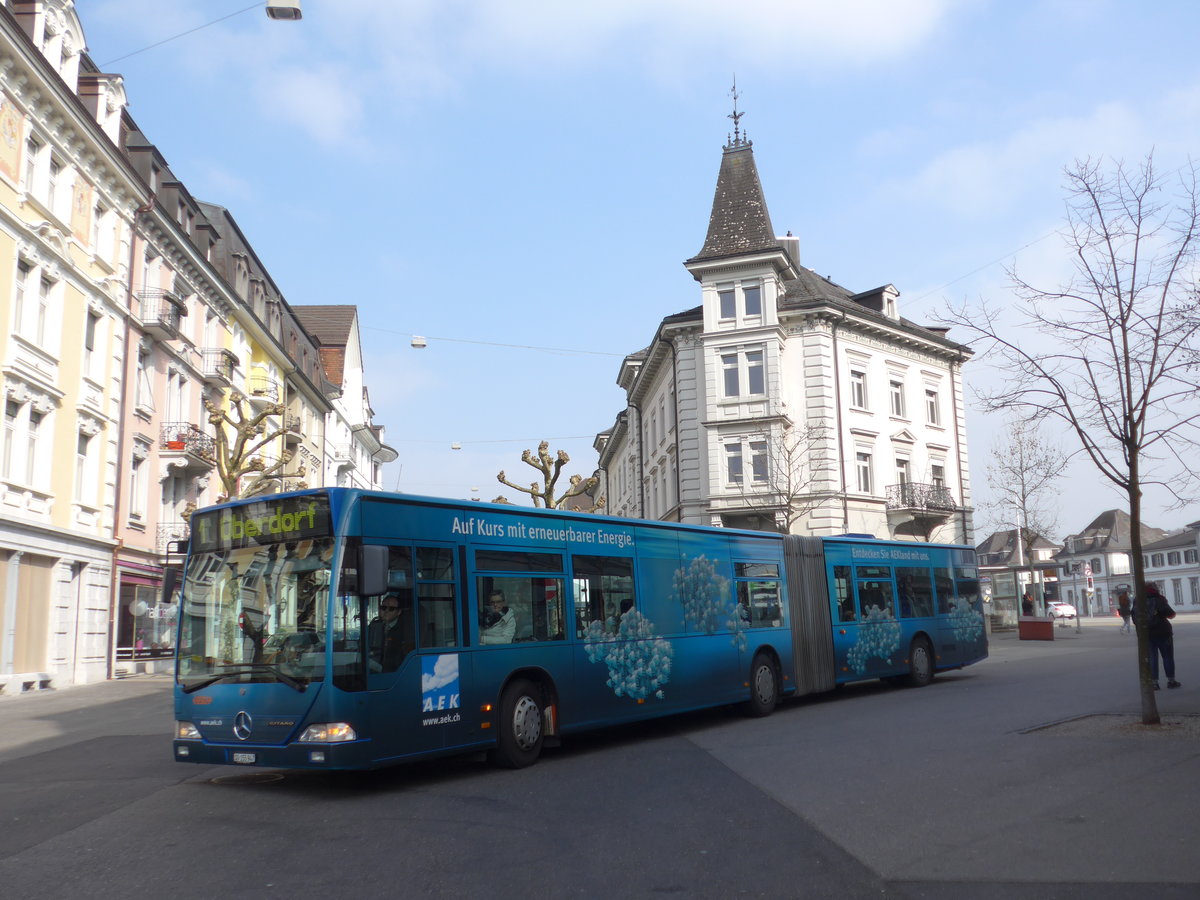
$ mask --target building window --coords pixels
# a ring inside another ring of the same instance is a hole
[[[1200,577],[1189,577],[1190,603],[1194,606],[1200,606]]]
[[[723,375],[724,397],[731,398],[746,396],[756,396],[765,394],[764,352],[760,349],[724,353],[721,357]]]
[[[720,319],[734,319],[736,316],[736,301],[734,289],[724,289],[718,291],[719,307]]]
[[[1173,566],[1179,565],[1182,557],[1178,551],[1173,551],[1167,553],[1167,564]]]
[[[31,410],[29,415],[26,446],[27,452],[25,471],[25,484],[31,486],[37,483],[36,478],[38,471],[38,454],[41,429],[45,414],[36,410]]]
[[[45,343],[47,323],[50,311],[51,295],[55,285],[50,279],[43,277],[39,283],[39,293],[34,336],[39,346],[44,347]]]
[[[910,480],[910,465],[908,459],[896,458],[896,474],[897,484],[902,485],[908,484]]]
[[[57,215],[58,211],[57,206],[61,187],[62,175],[62,164],[52,157],[49,163],[46,196],[46,205],[50,212]]]
[[[6,401],[4,425],[4,441],[1,475],[6,480],[11,479],[13,472],[13,460],[17,435],[17,427],[21,406],[18,402],[10,399]]]
[[[750,484],[755,485],[766,485],[769,476],[768,461],[768,446],[766,440],[753,440],[746,442],[739,440],[725,444],[726,468],[726,480],[728,485],[741,487],[745,482],[744,461],[748,452],[750,463]]]
[[[904,387],[903,382],[899,380],[891,380],[889,384],[890,386],[890,393],[891,415],[898,417],[905,418]]]
[[[91,438],[86,434],[80,432],[77,437],[77,453],[75,471],[75,499],[76,503],[82,503],[86,496],[86,484],[88,469],[88,460]]]
[[[129,488],[129,502],[130,518],[141,519],[145,516],[146,496],[147,491],[146,487],[145,472],[147,463],[145,456],[134,455],[131,464]]]
[[[768,464],[767,441],[750,441],[751,472],[752,482],[756,484],[766,484],[768,480]]]
[[[31,195],[35,194],[35,183],[37,167],[42,147],[41,143],[35,138],[31,137],[26,140],[25,149],[24,172],[23,176],[24,182],[23,188],[26,193]]]
[[[20,334],[23,329],[23,320],[25,312],[27,287],[32,271],[32,266],[23,260],[18,262],[17,273],[14,289],[13,314],[13,331]]]
[[[851,390],[851,406],[858,409],[867,409],[867,401],[866,372],[859,370],[851,370],[850,374]]]
[[[940,425],[941,423],[939,398],[937,390],[926,389],[925,393],[927,416],[927,423],[933,425]]]
[[[859,492],[868,494],[872,493],[872,457],[870,453],[864,452],[857,452],[856,457],[857,487]]]
[[[85,321],[84,373],[90,375],[96,348],[97,332],[101,317],[93,311],[89,310]]]
[[[1184,563],[1193,564],[1197,562],[1197,551],[1189,549],[1189,550],[1184,551]]]
[[[747,286],[743,288],[745,315],[748,317],[757,317],[762,316],[761,288],[757,285],[753,286]]]
[[[1093,558],[1090,562],[1091,571],[1093,575],[1098,575],[1102,574],[1102,561],[1098,558]]]
[[[944,489],[946,484],[945,477],[945,470],[943,465],[935,464],[931,466],[931,481],[934,487],[940,489]]]
[[[1162,567],[1164,560],[1163,554],[1159,553],[1151,554],[1151,566],[1157,568]]]
[[[743,473],[743,467],[742,446],[740,442],[725,444],[726,462],[726,476],[727,484],[734,486],[741,486],[744,480]]]
[[[1172,580],[1172,599],[1175,606],[1179,606],[1182,605],[1183,596],[1182,587],[1182,579],[1177,578]]]

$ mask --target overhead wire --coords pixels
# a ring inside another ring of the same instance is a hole
[[[100,68],[106,68],[115,63],[163,45],[182,37],[189,35],[256,8],[262,8],[264,3],[260,0],[254,4],[179,33],[170,36],[151,44],[99,64]]]

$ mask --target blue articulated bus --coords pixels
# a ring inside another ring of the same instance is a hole
[[[987,648],[974,551],[969,547],[882,541],[864,537],[802,537],[333,488],[235,502],[194,512],[180,598],[176,670],[174,756],[181,762],[287,768],[350,769],[377,767],[443,754],[487,749],[498,764],[516,768],[534,763],[545,744],[569,733],[718,705],[739,704],[751,715],[768,715],[780,698],[829,690],[844,682],[879,678],[928,685],[936,672],[985,659]]]

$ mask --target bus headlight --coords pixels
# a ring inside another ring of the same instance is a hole
[[[175,738],[181,740],[201,740],[202,737],[199,731],[193,723],[184,721],[176,721],[176,731]]]
[[[336,743],[353,741],[357,740],[356,732],[350,724],[342,722],[335,723],[325,723],[309,725],[297,740],[302,743]]]

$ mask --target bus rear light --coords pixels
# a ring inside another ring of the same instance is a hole
[[[193,723],[184,721],[176,721],[176,738],[180,740],[201,740],[202,736],[199,731]]]
[[[490,721],[486,720],[480,723],[480,729],[490,729],[491,725]]]
[[[485,703],[481,705],[480,711],[484,713],[491,713],[493,707],[491,703]]]
[[[348,742],[357,740],[357,736],[353,727],[349,723],[341,722],[337,723],[321,723],[308,726],[298,739],[300,743],[331,743]]]

